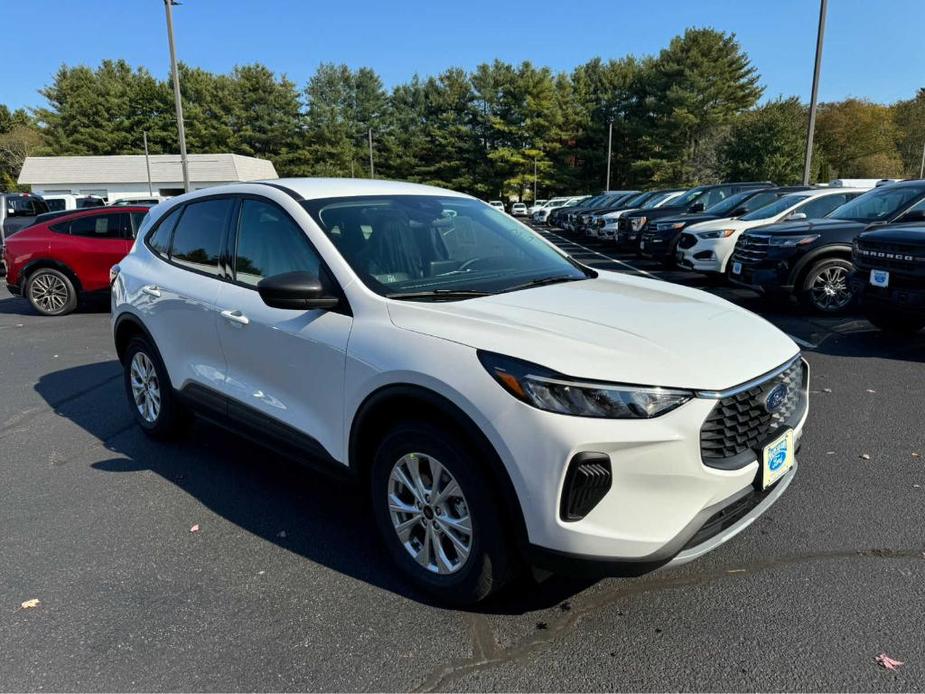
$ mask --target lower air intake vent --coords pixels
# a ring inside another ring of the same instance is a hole
[[[581,520],[599,503],[610,489],[612,482],[611,460],[606,454],[593,452],[583,452],[575,455],[569,464],[562,495],[560,511],[561,520],[569,522]]]

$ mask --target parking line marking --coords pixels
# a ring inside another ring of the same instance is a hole
[[[661,280],[658,276],[636,267],[630,264],[599,252],[589,248],[583,245],[565,238],[551,231],[547,231],[548,234],[555,237],[565,243],[579,247],[588,252],[601,257],[609,261],[617,263],[636,272],[640,273],[652,279]]]

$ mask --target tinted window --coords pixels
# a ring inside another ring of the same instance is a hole
[[[57,211],[64,210],[66,205],[66,201],[62,199],[56,199],[52,200],[47,200],[46,203],[49,207],[49,211]]]
[[[818,219],[824,217],[846,202],[846,194],[837,194],[835,195],[825,196],[814,199],[797,208],[794,212],[799,212],[805,214],[807,219]]]
[[[179,217],[179,207],[171,211],[159,224],[152,235],[148,236],[148,244],[154,251],[163,256],[167,256],[172,231]]]
[[[174,232],[171,247],[170,258],[178,264],[212,274],[218,275],[218,262],[223,236],[234,202],[232,198],[221,198],[199,202],[194,202],[186,206]]]
[[[134,229],[132,235],[133,239],[136,233],[139,228],[140,229],[144,219],[148,214],[144,212],[134,212],[129,214],[130,215]]]
[[[781,214],[809,197],[808,195],[788,194],[778,199],[777,201],[756,210],[740,217],[741,220],[748,221],[754,221],[770,219]]]
[[[69,223],[68,230],[71,235],[96,238],[131,238],[131,228],[128,214],[121,214],[95,215],[82,217]]]
[[[279,208],[274,205],[247,199],[243,201],[238,234],[235,265],[235,276],[238,281],[255,287],[262,278],[295,271],[306,271],[319,274],[320,260],[300,228]]]
[[[831,218],[867,222],[887,220],[904,209],[925,193],[925,189],[915,186],[890,185],[867,192],[847,203],[833,213]]]

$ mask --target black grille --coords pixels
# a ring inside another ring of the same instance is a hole
[[[576,521],[585,517],[603,498],[610,489],[612,482],[611,460],[605,453],[583,452],[575,455],[570,462],[563,489],[559,516],[565,521]]]
[[[745,234],[738,240],[735,248],[733,259],[746,264],[760,262],[768,255],[769,243],[769,237]]]
[[[706,522],[686,544],[683,549],[687,549],[695,547],[714,537],[735,524],[767,498],[771,490],[760,491],[753,487],[747,494],[725,507],[709,518]]]
[[[697,244],[697,239],[694,235],[685,233],[681,235],[678,243],[678,247],[682,249],[687,249],[692,247]]]
[[[855,264],[861,267],[903,271],[917,274],[925,272],[925,246],[908,244],[872,243],[868,241],[858,241],[854,256]]]
[[[751,462],[756,448],[768,442],[776,430],[786,426],[796,426],[806,409],[807,371],[803,361],[798,359],[782,373],[742,392],[720,399],[716,404],[701,429],[701,455],[705,465],[726,469],[732,469]],[[790,386],[781,408],[770,414],[765,407],[765,398],[779,384]]]

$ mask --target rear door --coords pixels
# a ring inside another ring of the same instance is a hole
[[[53,256],[74,269],[80,281],[82,290],[87,292],[107,289],[109,285],[109,269],[125,257],[131,246],[132,229],[130,217],[126,212],[85,216],[57,225],[52,225],[51,229],[61,235],[54,238],[50,251]]]

